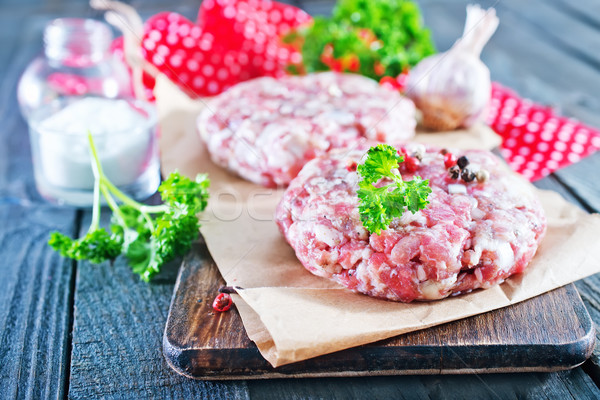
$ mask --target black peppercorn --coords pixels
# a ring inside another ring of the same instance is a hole
[[[469,161],[466,156],[462,156],[457,160],[457,164],[461,170],[465,168],[468,164],[469,166]]]
[[[450,177],[455,180],[460,176],[460,170],[458,166],[456,165],[455,165],[448,169],[448,170]]]
[[[466,182],[471,182],[476,178],[475,174],[468,169],[467,168],[463,168],[461,174],[461,179]]]

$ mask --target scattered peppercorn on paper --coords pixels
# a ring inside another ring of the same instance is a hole
[[[599,272],[600,247],[596,245],[600,232],[600,215],[586,213],[553,192],[539,191],[548,221],[548,231],[534,259],[525,273],[512,277],[499,286],[433,302],[396,303],[353,293],[328,280],[313,275],[304,269],[279,231],[273,217],[275,208],[282,194],[281,190],[268,189],[238,178],[212,163],[196,131],[196,117],[205,104],[202,99],[192,100],[167,79],[159,75],[155,88],[161,131],[161,152],[163,172],[168,173],[176,169],[189,176],[194,176],[199,172],[208,173],[211,180],[211,202],[204,213],[201,230],[209,250],[228,285],[243,287],[233,297],[249,338],[255,342],[264,357],[275,367],[479,314],[514,304]],[[436,134],[418,134],[416,140],[453,148],[490,148],[498,145],[497,136],[486,136],[486,127],[478,126],[469,132],[464,131]],[[473,137],[486,138],[474,142]]]

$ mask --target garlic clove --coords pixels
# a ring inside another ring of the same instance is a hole
[[[499,21],[493,8],[484,10],[477,6],[467,6],[467,18],[463,35],[447,52],[430,56],[419,62],[408,76],[406,95],[412,99],[422,114],[421,124],[427,128],[440,131],[445,130],[453,130],[460,127],[468,127],[483,117],[485,111],[491,95],[491,82],[489,70],[479,58],[481,51],[497,28]]]

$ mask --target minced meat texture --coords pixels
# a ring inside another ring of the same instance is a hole
[[[360,161],[370,145],[363,144],[353,150],[338,150],[309,162],[290,184],[276,211],[277,224],[303,265],[314,274],[331,279],[352,290],[372,296],[396,301],[433,300],[482,288],[488,288],[525,269],[535,254],[546,228],[545,215],[531,185],[508,171],[497,157],[486,151],[472,151],[454,152],[457,157],[464,155],[470,160],[469,166],[474,172],[483,167],[491,174],[485,183],[453,180],[444,166],[443,156],[438,149],[427,149],[420,168],[413,174],[429,180],[432,189],[428,207],[413,214],[407,211],[380,235],[370,233],[362,226],[358,210],[357,183],[360,177],[349,165]],[[414,176],[404,170],[401,163],[400,170],[405,181]]]
[[[335,148],[345,147],[364,137],[381,142],[404,142],[414,136],[416,123],[414,103],[397,92],[381,86],[375,81],[359,75],[326,72],[301,76],[290,76],[278,79],[264,77],[240,83],[211,100],[198,118],[198,128],[213,161],[246,179],[265,186],[287,185],[297,174],[306,162]]]

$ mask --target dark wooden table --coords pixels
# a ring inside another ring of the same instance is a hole
[[[0,391],[0,397],[44,399],[63,398],[212,398],[216,399],[383,398],[595,398],[600,398],[600,349],[581,367],[564,372],[443,376],[415,376],[214,382],[190,380],[178,375],[168,367],[161,353],[161,340],[177,271],[175,266],[151,285],[141,282],[122,261],[98,266],[64,260],[45,245],[50,231],[58,230],[76,235],[88,225],[89,211],[54,206],[43,201],[34,187],[27,127],[18,111],[15,93],[18,78],[26,65],[41,50],[41,31],[48,20],[60,16],[100,17],[100,13],[90,10],[85,1],[65,0],[2,0],[0,4]],[[502,23],[482,55],[494,79],[541,103],[554,105],[565,114],[600,128],[600,1],[536,0],[483,1],[484,6],[495,5]],[[535,184],[540,187],[556,190],[589,212],[600,211],[600,152]],[[420,2],[426,23],[432,28],[438,49],[446,50],[462,32],[466,0],[425,0]],[[199,1],[136,0],[133,4],[145,18],[161,10],[174,10],[194,19]],[[600,275],[577,282],[577,287],[593,319],[600,323]],[[332,1],[296,1],[311,14],[327,14],[331,11]]]

